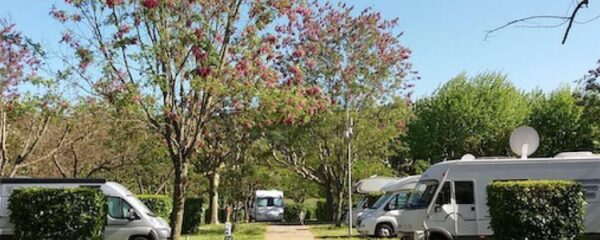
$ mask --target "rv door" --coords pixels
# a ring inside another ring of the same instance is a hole
[[[464,180],[454,181],[455,197],[457,209],[457,235],[462,236],[474,236],[479,235],[478,230],[477,213],[476,204],[475,206],[474,182],[471,180],[462,181]]]

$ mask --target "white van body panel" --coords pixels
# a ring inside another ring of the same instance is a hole
[[[392,228],[392,235],[398,228],[397,220],[401,217],[403,210],[401,206],[397,206],[397,208],[390,209],[389,207],[392,203],[398,197],[405,200],[412,189],[414,189],[415,185],[419,179],[419,176],[409,176],[411,177],[400,178],[381,187],[382,191],[386,192],[386,194],[380,197],[380,201],[385,201],[380,206],[376,206],[376,208],[370,208],[364,211],[357,221],[357,230],[363,235],[369,235],[367,236],[377,235],[376,231],[379,224],[389,224]]]
[[[166,221],[162,218],[153,216],[150,210],[126,188],[119,184],[114,182],[94,183],[62,183],[58,182],[46,183],[12,183],[0,183],[0,236],[13,235],[13,227],[10,223],[9,217],[10,213],[8,206],[10,196],[15,189],[29,187],[56,188],[74,188],[84,186],[98,186],[107,197],[113,197],[122,199],[134,209],[139,217],[138,219],[131,221],[124,218],[120,219],[114,218],[107,216],[107,223],[104,234],[104,239],[109,240],[128,240],[132,236],[144,236],[154,240],[165,240],[169,238],[171,229]]]
[[[429,181],[445,182],[449,184],[451,194],[449,203],[439,206],[436,202],[441,195],[444,184],[437,184],[436,192],[440,192],[424,207],[405,210],[399,224],[399,230],[403,236],[423,235],[424,231],[445,233],[455,237],[478,236],[488,236],[494,234],[489,226],[491,218],[489,214],[487,203],[487,186],[494,181],[517,180],[574,180],[584,185],[586,202],[585,229],[585,234],[600,234],[600,196],[598,191],[600,187],[600,157],[593,155],[584,156],[571,153],[561,155],[557,158],[541,158],[519,159],[511,158],[497,159],[456,160],[439,163],[432,166],[424,172],[419,181],[421,183]],[[473,202],[461,203],[457,202],[457,185],[462,189],[472,184]]]
[[[370,197],[373,197],[368,195],[372,195],[384,192],[382,189],[383,187],[392,182],[399,180],[399,178],[386,177],[378,176],[374,176],[358,181],[355,185],[355,189],[356,193],[363,194],[362,198],[358,202],[355,207],[352,208],[352,227],[356,227],[357,220],[368,208],[367,203]],[[347,215],[346,218],[346,225],[349,220]]]
[[[257,190],[255,193],[255,198],[251,212],[251,217],[256,221],[283,221],[284,217],[284,206],[283,201],[284,195],[282,191],[276,190]],[[262,204],[266,202],[266,205]],[[271,205],[272,202],[275,205]]]

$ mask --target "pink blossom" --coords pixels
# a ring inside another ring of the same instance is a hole
[[[124,4],[122,3],[125,1],[121,0],[106,0],[106,3],[108,7],[112,8],[118,5]]]
[[[204,67],[201,67],[197,69],[197,73],[200,77],[204,78],[208,77],[211,73],[212,72],[211,68],[207,66],[202,66]]]
[[[152,9],[158,6],[159,4],[159,0],[142,0],[142,6],[148,9]]]

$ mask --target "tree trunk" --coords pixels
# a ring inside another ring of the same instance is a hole
[[[219,198],[218,189],[220,181],[220,175],[216,170],[214,173],[209,175],[209,192],[210,198],[209,202],[210,216],[210,224],[219,224],[218,212],[219,208],[219,204],[218,202]]]
[[[334,217],[334,196],[332,188],[331,183],[330,181],[327,181],[326,185],[325,183],[326,193],[326,214],[327,218],[326,221],[331,222],[333,221]]]
[[[175,175],[173,187],[173,206],[172,211],[170,216],[171,236],[171,240],[181,240],[183,217],[184,212],[185,196],[185,191],[187,180],[188,168],[188,164],[182,159],[178,159],[174,161],[175,163]]]
[[[344,194],[343,187],[340,188],[339,186],[335,188],[337,192],[336,206],[335,213],[335,226],[340,227],[342,222],[343,222],[342,217],[343,212]]]

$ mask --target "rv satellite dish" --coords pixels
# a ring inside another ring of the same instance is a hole
[[[460,160],[475,160],[476,158],[474,155],[470,154],[466,154],[462,156]]]
[[[539,146],[540,139],[538,134],[534,128],[527,126],[520,126],[513,131],[510,137],[510,146],[512,151],[516,154],[520,156],[524,159],[535,152]]]

